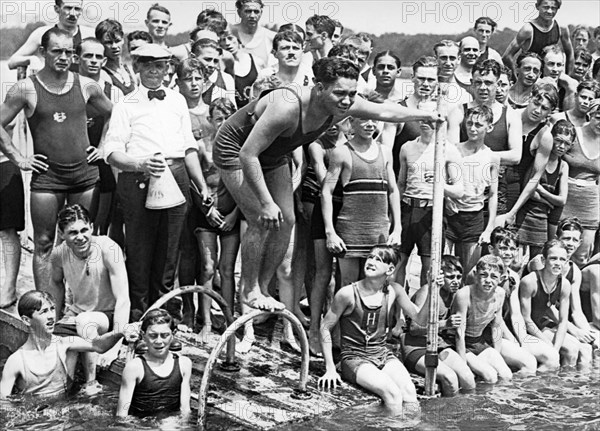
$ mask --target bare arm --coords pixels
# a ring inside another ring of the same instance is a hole
[[[99,84],[95,81],[89,78],[85,77],[80,77],[81,81],[81,84],[85,91],[86,97],[89,104],[93,106],[97,109],[99,113],[106,117],[109,117],[112,111],[113,105],[111,101],[104,93],[102,89]]]
[[[187,171],[191,180],[196,186],[200,192],[203,199],[205,199],[209,194],[205,179],[201,168],[199,152],[192,149],[188,149],[185,154],[185,158],[184,160]]]
[[[444,188],[444,196],[456,199],[461,199],[464,195],[464,189],[463,182],[461,178],[460,155],[458,151],[454,145],[447,143],[446,146],[446,182]]]
[[[571,285],[571,295],[570,299],[571,315],[572,321],[575,327],[574,329],[579,329],[584,331],[589,337],[585,341],[580,338],[583,334],[574,334],[580,341],[589,342],[593,341],[593,336],[589,333],[591,329],[590,325],[582,310],[580,293],[582,278],[581,270],[575,265],[573,265],[573,279]]]
[[[503,318],[502,313],[502,307],[500,307],[495,314],[494,322],[492,326],[492,342],[494,349],[501,353],[502,347],[502,338],[503,340],[502,331],[506,325]],[[503,304],[505,297],[505,293],[503,289],[499,289],[495,294],[499,296],[498,300],[500,304]]]
[[[386,103],[382,104],[373,103],[357,96],[354,103],[350,108],[346,114],[360,118],[367,118],[387,122],[400,122],[426,120],[432,121],[436,121],[439,117],[436,112],[426,111],[405,107],[399,104]]]
[[[523,142],[522,137],[522,122],[519,113],[508,106],[506,115],[508,136],[508,150],[495,152],[500,158],[500,165],[515,165],[519,164],[521,159]]]
[[[550,203],[555,206],[564,206],[566,203],[568,191],[568,178],[569,168],[568,164],[564,161],[560,161],[561,165],[560,170],[559,187],[558,185],[559,192],[558,194],[554,194],[550,192],[540,185],[538,184],[536,190],[542,198]]]
[[[488,207],[489,216],[488,223],[484,231],[480,237],[480,242],[488,242],[491,234],[495,226],[497,213],[498,201],[498,187],[499,165],[499,159],[494,156],[490,169],[491,184],[490,185]]]
[[[121,383],[119,392],[119,396],[116,413],[116,417],[126,417],[128,414],[132,399],[136,384],[143,378],[143,367],[141,359],[135,358],[128,362],[123,371]]]
[[[469,304],[469,295],[470,287],[466,286],[459,290],[455,295],[452,312],[458,314],[461,322],[460,326],[456,329],[455,346],[457,352],[466,363],[466,356],[465,335],[467,319],[467,315]]]
[[[386,164],[386,168],[388,181],[388,199],[392,222],[392,231],[389,236],[388,243],[390,245],[399,245],[400,243],[401,224],[400,213],[400,197],[398,188],[395,180],[395,176],[391,159],[391,152],[384,152],[383,153],[384,160]]]
[[[387,149],[391,152],[393,148],[394,142],[397,134],[398,124],[396,123],[391,123],[385,122],[383,128],[381,135],[381,144]]]
[[[190,384],[192,372],[192,363],[189,358],[184,356],[179,356],[179,362],[182,378],[181,388],[180,395],[180,414],[185,417],[189,416],[191,412],[190,405],[191,392],[191,388]]]
[[[111,286],[111,290],[115,299],[115,305],[113,325],[118,330],[122,330],[129,321],[130,306],[129,291],[129,287],[127,274],[123,252],[118,244],[110,239],[110,246],[106,249],[103,248],[102,253],[104,264],[108,271]]]
[[[51,270],[50,287],[51,291],[54,296],[56,312],[56,319],[59,320],[62,316],[62,312],[64,307],[65,297],[65,290],[63,266],[61,254],[59,250],[63,248],[57,248],[53,250],[50,258],[51,260]]]
[[[533,29],[531,23],[526,23],[519,31],[513,40],[512,40],[502,56],[503,63],[513,71],[513,76],[516,76],[516,71],[515,56],[520,51],[524,52],[528,50],[533,36]]]
[[[568,74],[572,73],[572,69],[574,64],[574,52],[570,37],[570,33],[568,27],[561,27],[561,41],[565,55],[566,59],[565,72]]]
[[[21,371],[22,367],[20,358],[17,353],[13,353],[7,360],[4,366],[0,383],[0,399],[3,400],[11,395],[17,378],[21,375]]]
[[[31,33],[26,41],[8,60],[8,66],[11,71],[19,67],[24,66],[26,67],[30,65],[33,56],[35,58],[39,49],[42,35],[52,26],[44,26],[35,30]]]
[[[404,193],[406,189],[407,181],[408,168],[408,164],[406,152],[406,145],[401,148],[399,158],[400,164],[399,168],[398,183],[398,189],[400,201],[403,197]]]
[[[325,230],[327,237],[327,246],[330,251],[334,253],[338,253],[346,250],[346,247],[342,239],[337,234],[333,222],[333,191],[343,171],[347,169],[351,169],[351,161],[348,149],[344,147],[337,148],[332,151],[326,176],[322,186],[322,194],[321,199],[324,224]]]
[[[460,142],[460,127],[462,122],[464,118],[463,105],[458,105],[451,110],[448,116],[447,139],[449,142],[456,145]]]
[[[325,163],[325,151],[321,145],[317,142],[314,142],[309,145],[310,162],[318,182],[320,185],[324,182],[327,170]]]
[[[563,277],[562,284],[560,301],[559,310],[559,320],[557,329],[554,337],[553,344],[554,347],[558,352],[563,345],[565,336],[567,332],[568,320],[569,304],[571,292],[571,287],[568,281]]]
[[[519,299],[521,312],[523,317],[527,333],[537,338],[545,343],[550,343],[543,335],[540,330],[532,319],[531,314],[531,300],[536,291],[535,280],[535,276],[533,277],[526,276],[521,281],[519,285]]]

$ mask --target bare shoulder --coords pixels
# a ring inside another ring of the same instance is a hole
[[[192,362],[190,358],[189,357],[180,355],[179,358],[179,365],[181,370],[187,373],[191,372],[192,368]]]

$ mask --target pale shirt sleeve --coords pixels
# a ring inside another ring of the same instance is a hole
[[[108,129],[102,150],[102,155],[105,161],[108,163],[108,157],[114,152],[121,152],[126,153],[126,145],[129,141],[131,136],[131,125],[125,102],[122,101],[114,105],[111,116]]]

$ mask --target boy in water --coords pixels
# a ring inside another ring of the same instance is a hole
[[[391,246],[381,245],[371,249],[364,266],[365,278],[341,288],[334,297],[331,307],[321,322],[321,345],[327,371],[319,380],[319,386],[326,388],[335,388],[341,381],[333,359],[331,337],[331,331],[339,322],[341,334],[341,375],[347,380],[377,394],[394,414],[402,413],[402,403],[417,403],[416,390],[405,367],[386,347],[386,339],[390,310],[396,300],[406,315],[421,325],[425,325],[428,311],[427,304],[419,311],[399,284],[387,281],[392,275],[398,262],[398,257]]]
[[[499,379],[508,380],[512,379],[512,373],[500,353],[502,349],[502,338],[500,333],[502,325],[502,305],[504,301],[505,294],[503,290],[498,288],[502,275],[505,271],[504,263],[499,257],[487,255],[480,258],[476,266],[477,278],[473,284],[465,286],[456,293],[451,313],[459,313],[461,324],[456,333],[455,348],[458,353],[467,363],[473,372],[483,378],[486,383],[496,383]],[[492,322],[492,345],[488,344],[483,330]]]
[[[78,352],[89,352],[104,353],[114,346],[127,330],[127,340],[134,341],[137,325],[128,325],[104,334],[90,342],[75,336],[62,338],[53,335],[56,315],[54,299],[48,292],[35,290],[25,293],[20,299],[18,305],[18,312],[24,322],[29,325],[29,336],[25,344],[9,357],[4,367],[0,384],[0,398],[4,399],[11,395],[15,385],[22,393],[38,396],[54,397],[65,395],[73,379],[75,365]]]

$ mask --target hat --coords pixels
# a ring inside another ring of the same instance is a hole
[[[169,60],[172,56],[171,52],[165,48],[159,45],[153,43],[149,43],[139,47],[131,53],[131,56],[139,58],[145,58],[159,60]]]

